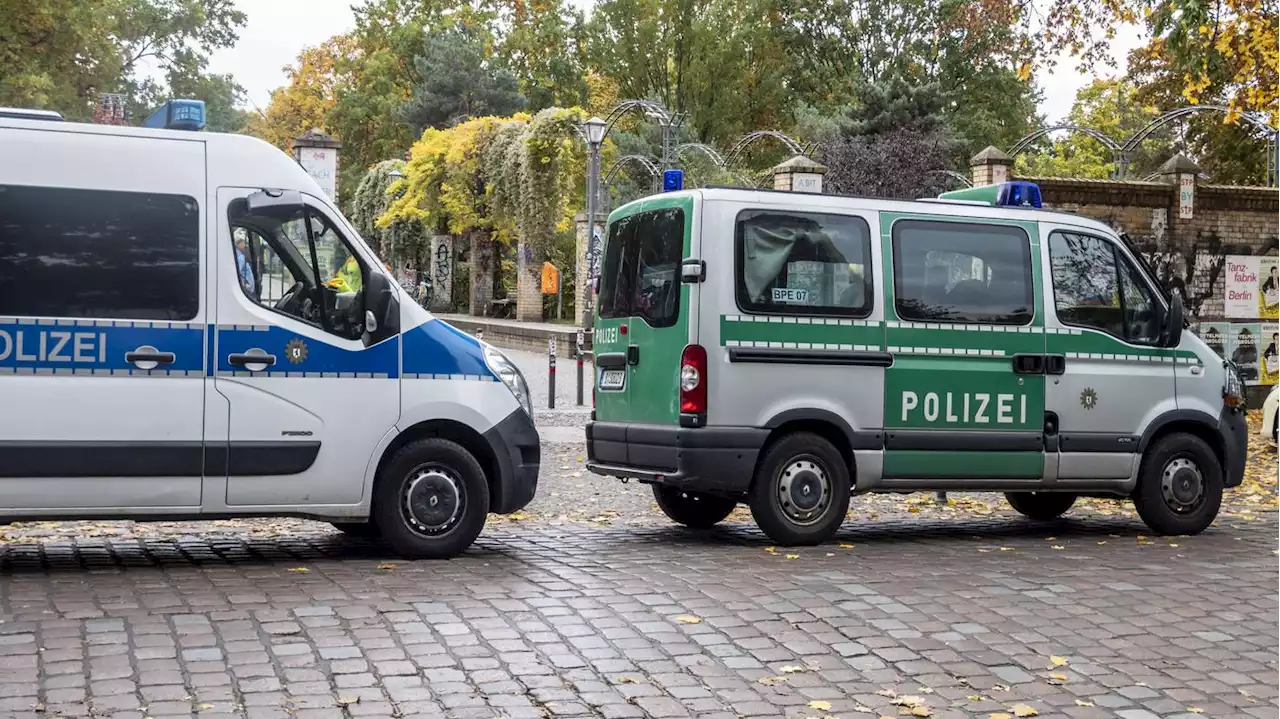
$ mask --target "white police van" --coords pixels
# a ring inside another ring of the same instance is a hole
[[[284,515],[328,520],[350,534],[380,533],[397,551],[412,557],[447,557],[463,551],[479,536],[489,512],[512,513],[533,499],[539,467],[539,447],[525,379],[502,353],[445,324],[411,301],[311,177],[281,150],[247,136],[69,123],[0,112],[0,414],[0,521],[115,518],[145,520]]]
[[[1081,496],[1132,498],[1142,518],[1158,533],[1195,533],[1211,524],[1225,490],[1242,482],[1247,439],[1238,374],[1185,326],[1179,298],[1167,299],[1142,261],[1110,227],[1089,218],[1040,210],[1039,189],[1029,183],[1007,183],[915,202],[734,189],[707,189],[655,195],[612,212],[603,256],[594,338],[597,385],[594,417],[587,430],[590,471],[650,483],[659,506],[676,522],[704,528],[722,520],[741,502],[749,505],[758,524],[778,543],[821,543],[841,526],[853,493],[952,490],[1003,492],[1014,510],[1039,521],[1060,516]]]

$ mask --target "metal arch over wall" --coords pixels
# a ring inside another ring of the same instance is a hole
[[[673,155],[671,145],[671,139],[672,131],[683,123],[685,117],[678,113],[672,113],[659,103],[646,100],[632,100],[620,101],[610,112],[605,119],[606,125],[604,136],[606,137],[620,119],[630,112],[636,112],[655,122],[662,129],[662,153],[659,163],[663,170],[670,168],[670,160]]]
[[[716,165],[722,168],[726,166],[725,159],[721,153],[712,147],[703,143],[684,143],[673,147],[673,154],[678,159],[685,151],[694,150],[700,152],[707,157]]]
[[[1010,150],[1010,154],[1015,156],[1024,151],[1037,140],[1053,132],[1063,130],[1084,134],[1098,141],[1111,151],[1115,168],[1113,175],[1114,179],[1124,179],[1128,176],[1133,155],[1145,140],[1158,129],[1172,122],[1185,119],[1194,114],[1205,112],[1232,113],[1229,108],[1219,105],[1192,105],[1168,111],[1155,118],[1123,142],[1119,142],[1097,130],[1072,124],[1060,124],[1038,130],[1020,139]],[[1267,141],[1266,183],[1268,187],[1277,185],[1277,170],[1280,163],[1277,153],[1280,148],[1280,134],[1262,118],[1248,113],[1241,113],[1240,118],[1265,134]]]
[[[605,190],[605,208],[611,205],[611,196],[608,190],[618,173],[628,165],[634,165],[644,169],[649,176],[651,183],[651,190],[656,188],[652,187],[662,175],[662,171],[652,158],[644,155],[633,154],[620,157],[604,172],[602,184]]]
[[[797,155],[810,155],[815,147],[811,145],[807,146],[803,145],[797,140],[779,131],[768,130],[750,132],[739,139],[724,157],[726,167],[731,166],[748,147],[762,139],[772,139],[777,141],[789,151]]]
[[[925,173],[929,175],[942,175],[954,180],[966,187],[972,187],[972,180],[964,174],[950,170],[934,170]]]

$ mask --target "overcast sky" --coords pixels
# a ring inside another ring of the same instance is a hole
[[[335,35],[350,31],[355,25],[350,7],[353,0],[236,0],[236,5],[248,16],[246,26],[241,29],[239,41],[234,48],[217,52],[211,57],[210,70],[219,73],[231,73],[247,91],[249,104],[265,110],[271,90],[285,83],[284,66],[291,64],[304,47],[318,44]],[[1092,77],[1076,72],[1072,58],[1062,57],[1053,73],[1039,72],[1036,78],[1045,95],[1039,110],[1051,121],[1061,120],[1070,109],[1077,90],[1089,83]],[[1135,27],[1121,28],[1113,49],[1121,60],[1133,49],[1142,44],[1141,32]],[[592,4],[590,0],[570,0],[577,6],[587,8]]]

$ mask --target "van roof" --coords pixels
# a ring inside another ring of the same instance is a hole
[[[163,159],[163,143],[176,141],[204,143],[207,172],[215,186],[299,189],[327,201],[325,193],[300,164],[284,151],[258,138],[247,135],[84,123],[80,122],[61,122],[0,116],[0,130],[24,130],[63,133],[80,136],[123,137],[157,141],[157,162]],[[11,168],[7,174],[22,174],[20,168]]]
[[[709,187],[655,195],[639,199],[615,209],[619,211],[631,204],[664,196],[697,196],[709,201],[754,202],[772,203],[785,202],[811,211],[852,210],[872,210],[945,216],[1054,222],[1115,236],[1117,231],[1104,223],[1089,217],[1069,212],[1013,207],[993,206],[983,203],[945,201],[934,198],[922,198],[918,200],[902,200],[868,197],[807,193],[758,188]]]

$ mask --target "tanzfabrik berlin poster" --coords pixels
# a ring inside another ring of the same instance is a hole
[[[1280,315],[1280,276],[1277,265],[1277,258],[1273,256],[1242,256],[1232,255],[1226,257],[1226,267],[1224,291],[1224,315],[1229,318],[1252,319],[1277,319]]]

